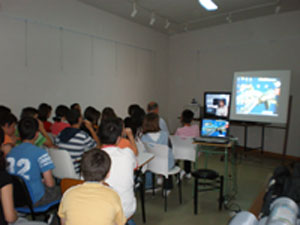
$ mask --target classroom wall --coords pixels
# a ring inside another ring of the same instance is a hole
[[[300,79],[300,11],[296,12],[286,13],[243,21],[176,35],[170,38],[170,69],[169,88],[168,107],[169,123],[173,131],[179,124],[178,117],[184,105],[190,102],[192,98],[196,98],[200,104],[203,104],[203,93],[206,91],[231,91],[232,83],[232,78],[235,71],[288,69],[292,71],[291,85],[290,92],[293,97],[292,116],[287,155],[300,156],[300,145],[298,129],[300,125],[300,93],[299,89]],[[281,154],[283,143],[283,130],[266,129],[265,138],[265,150]],[[260,145],[260,130],[256,128],[250,128],[249,133],[249,146],[254,147]],[[243,129],[240,127],[233,127],[232,134],[238,137],[241,144],[243,143]]]
[[[23,106],[33,106],[37,107],[39,103],[46,102],[54,106],[63,103],[69,105],[74,102],[78,102],[84,107],[92,105],[101,110],[106,106],[112,106],[121,117],[127,115],[127,106],[132,103],[138,103],[145,107],[150,100],[155,100],[162,104],[162,113],[167,112],[166,104],[165,85],[168,73],[168,37],[149,28],[134,23],[84,4],[75,0],[0,0],[0,66],[1,70],[0,95],[0,104],[9,105],[18,116]]]

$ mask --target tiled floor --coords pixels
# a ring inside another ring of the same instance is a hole
[[[227,224],[230,219],[231,210],[225,209],[218,211],[218,205],[217,201],[218,197],[218,192],[209,192],[199,193],[198,215],[193,215],[193,199],[192,195],[193,187],[193,179],[188,180],[184,178],[183,185],[183,204],[179,205],[177,187],[176,185],[168,198],[168,211],[164,213],[164,202],[160,192],[153,196],[150,194],[146,194],[146,213],[147,225],[185,225],[223,225]],[[263,187],[266,183],[272,172],[281,162],[280,160],[276,159],[265,158],[259,154],[254,154],[248,153],[247,157],[243,154],[238,155],[237,162],[237,177],[238,191],[233,200],[229,202],[228,206],[233,209],[237,209],[239,207],[243,210],[248,210],[254,200]],[[224,173],[224,162],[220,160],[220,156],[215,155],[209,158],[208,168],[216,170],[220,173]],[[136,224],[143,224],[141,215],[140,202],[138,199],[138,208],[134,218]],[[203,157],[199,163],[198,168],[203,167]]]

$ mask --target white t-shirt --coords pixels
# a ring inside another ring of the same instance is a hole
[[[104,146],[102,149],[107,153],[108,153],[111,159],[111,166],[110,173],[109,177],[105,181],[116,191],[117,191],[121,199],[123,210],[126,217],[127,218],[131,217],[134,213],[136,209],[136,199],[134,193],[134,169],[136,168],[137,164],[136,158],[134,154],[131,149],[127,148],[121,149],[115,146]]]
[[[222,116],[226,117],[228,113],[227,106],[222,106],[224,107],[218,107],[216,111],[216,115],[218,116]]]

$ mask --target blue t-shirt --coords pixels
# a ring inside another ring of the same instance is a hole
[[[29,143],[22,143],[11,150],[9,154],[6,157],[7,161],[9,165],[8,169],[9,173],[17,175],[22,176],[29,190],[33,203],[35,203],[42,198],[45,192],[44,185],[42,181],[42,173],[43,173],[49,170],[54,169],[54,165],[50,157],[46,151],[36,146]]]

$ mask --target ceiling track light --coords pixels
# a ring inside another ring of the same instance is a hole
[[[155,13],[153,12],[152,11],[150,20],[149,25],[152,26],[153,26],[156,20]]]
[[[186,23],[184,26],[184,31],[187,32],[188,30],[188,25]]]
[[[198,0],[202,7],[206,9],[208,11],[214,11],[218,9],[218,6],[211,0]]]
[[[133,18],[137,15],[138,11],[137,9],[137,5],[135,1],[133,3],[133,7],[132,12],[130,16]]]
[[[171,24],[167,18],[166,23],[164,28],[167,29],[169,28]]]

